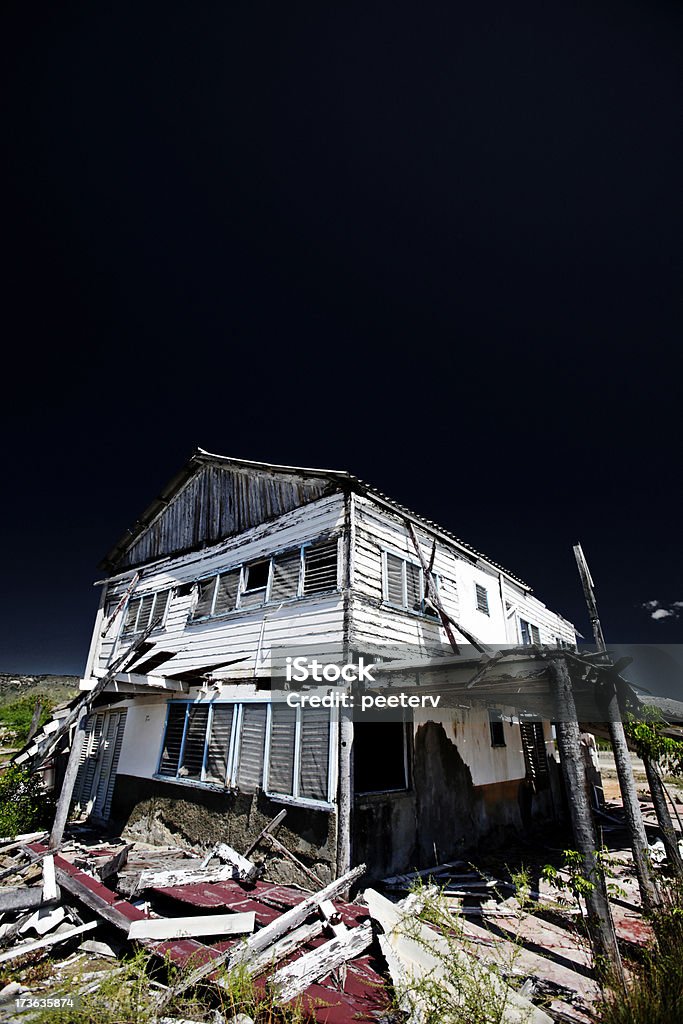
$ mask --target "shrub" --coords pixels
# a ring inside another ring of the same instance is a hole
[[[51,822],[54,815],[54,803],[42,787],[41,777],[28,769],[15,764],[11,764],[0,776],[0,836],[13,838],[19,834],[38,830],[47,827]]]

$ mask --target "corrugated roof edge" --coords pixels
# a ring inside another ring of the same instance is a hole
[[[529,593],[533,593],[532,588],[512,572],[460,539],[447,529],[404,506],[348,471],[279,465],[219,455],[198,447],[181,471],[172,478],[160,494],[103,559],[99,567],[103,569],[112,569],[116,567],[116,560],[130,544],[138,538],[196,471],[197,466],[212,461],[219,465],[229,464],[241,468],[304,475],[309,475],[328,478],[385,504],[392,509],[453,542],[469,555],[480,559],[493,568],[501,572],[513,582]]]

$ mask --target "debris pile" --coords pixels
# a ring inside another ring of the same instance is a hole
[[[157,1021],[172,1021],[172,1000],[200,985],[208,993],[227,987],[231,971],[239,968],[280,1007],[296,1002],[311,1024],[406,1021],[418,1023],[426,1017],[422,985],[436,981],[450,999],[460,998],[454,975],[464,975],[503,998],[505,1024],[528,1019],[536,1024],[558,1021],[586,1024],[598,993],[587,949],[578,943],[571,908],[563,905],[542,879],[524,895],[535,903],[532,913],[512,883],[460,861],[385,879],[379,889],[363,888],[364,864],[326,885],[305,888],[268,881],[264,866],[249,859],[255,845],[243,854],[220,842],[207,851],[103,840],[95,830],[73,825],[58,848],[50,851],[46,834],[30,834],[0,845],[0,973],[0,1015],[6,1010],[8,1020],[21,1020],[22,997],[92,994],[112,974],[113,964],[140,949],[158,969],[179,968],[176,976],[155,982]],[[623,899],[612,903],[619,939],[642,946],[651,938],[639,912],[637,887],[627,851],[621,851]],[[417,914],[438,888],[456,927],[445,954],[445,928],[422,922]],[[44,978],[27,985],[7,976],[8,969],[47,958],[51,969]],[[223,1020],[208,1002],[206,1021]],[[270,836],[285,815],[282,811],[266,830]]]

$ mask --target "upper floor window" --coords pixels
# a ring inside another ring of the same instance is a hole
[[[391,606],[413,612],[432,615],[437,613],[426,600],[427,595],[424,583],[424,574],[421,566],[400,555],[385,550],[383,554],[383,593],[384,601]],[[439,579],[435,576],[435,584],[438,590]]]
[[[163,625],[170,597],[171,590],[165,590],[155,593],[131,598],[128,604],[122,629],[122,636],[143,632],[152,623],[156,623],[157,628]]]
[[[319,593],[334,591],[338,586],[339,556],[339,539],[335,538],[297,547],[270,557],[253,561],[198,582],[198,597],[192,616],[193,621],[218,616],[237,609],[257,607],[267,603],[277,603]]]
[[[500,711],[492,708],[489,712],[489,716],[490,738],[492,747],[502,747],[506,746],[503,716]]]
[[[520,626],[520,631],[522,644],[527,645],[540,645],[540,631],[538,627],[520,618],[519,622]]]
[[[487,615],[490,615],[487,589],[483,586],[475,582],[476,607],[479,611]]]

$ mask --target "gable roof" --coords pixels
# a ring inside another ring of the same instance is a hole
[[[351,491],[366,496],[454,544],[469,557],[479,559],[500,572],[530,594],[533,590],[517,576],[446,529],[402,505],[347,471],[279,465],[218,455],[199,448],[193,454],[180,472],[173,477],[159,495],[148,507],[134,524],[120,539],[101,562],[101,568],[111,571],[120,565],[127,553],[181,492],[197,473],[207,466],[220,470],[247,471],[300,483],[307,501],[337,491]]]

